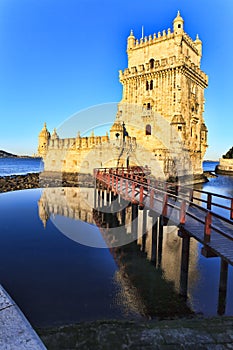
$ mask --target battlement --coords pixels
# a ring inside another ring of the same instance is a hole
[[[152,35],[146,36],[142,38],[134,40],[133,47],[131,47],[131,50],[134,50],[161,42],[167,40],[174,39],[174,38],[176,34],[173,31],[172,33],[170,27],[167,31],[163,29],[162,34],[161,34],[160,30],[157,34],[155,33]],[[184,32],[182,36],[182,39],[186,41],[186,42],[193,50],[198,55],[198,51],[196,47],[195,42],[188,34]]]
[[[129,78],[147,74],[149,75],[152,73],[159,73],[160,71],[171,70],[171,68],[176,68],[184,66],[185,67],[190,69],[195,73],[201,77],[206,85],[208,85],[208,77],[199,67],[199,66],[194,64],[189,57],[183,54],[181,54],[177,57],[178,56],[171,56],[167,58],[157,59],[155,60],[153,68],[151,68],[150,62],[146,62],[145,64],[140,64],[137,66],[127,68],[123,71],[119,69],[119,77],[120,81],[122,81]]]
[[[174,38],[174,33],[172,33],[170,27],[167,31],[165,30],[162,31],[162,35],[161,32],[155,33],[152,35],[142,37],[144,38],[136,39],[134,41],[133,49],[135,49],[147,46],[148,45],[155,44],[155,43]]]
[[[81,137],[79,136],[75,138],[66,138],[62,139],[58,138],[54,139],[49,139],[48,144],[48,149],[63,149],[67,150],[86,149],[91,149],[98,145],[109,142],[109,136],[107,135],[105,136],[99,136]]]

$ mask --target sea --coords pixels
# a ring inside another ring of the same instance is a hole
[[[0,176],[25,175],[23,174],[31,173],[35,173],[43,171],[44,167],[44,165],[43,161],[39,158],[0,158]],[[203,164],[203,170],[205,171],[209,171],[213,172],[215,171],[215,167],[220,163],[216,161],[204,161]]]
[[[44,166],[43,162],[41,158],[0,158],[0,176],[24,175],[30,173],[37,173],[43,171]]]

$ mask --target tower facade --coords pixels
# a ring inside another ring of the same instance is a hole
[[[166,145],[157,138],[159,126],[154,116],[156,113],[162,117],[171,128],[179,139],[182,146],[189,154],[194,174],[202,173],[202,162],[207,146],[207,129],[205,125],[203,116],[205,99],[204,98],[204,90],[208,85],[208,77],[201,69],[202,43],[198,36],[193,41],[184,30],[184,21],[179,12],[173,22],[173,30],[169,29],[136,40],[132,30],[128,38],[127,44],[128,67],[119,73],[119,79],[123,87],[123,95],[118,110],[118,121],[125,122],[126,128],[130,136],[136,136],[137,142],[154,153],[155,157],[160,156],[160,160],[166,163],[169,157],[169,148],[173,148],[172,139],[169,141],[170,145]]]

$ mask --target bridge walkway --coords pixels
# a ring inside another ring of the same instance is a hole
[[[164,220],[178,226],[181,232],[185,233],[194,238],[203,244],[207,250],[209,249],[216,255],[221,257],[230,264],[233,265],[233,199],[225,196],[209,192],[194,189],[189,187],[179,186],[162,181],[154,180],[145,175],[144,168],[135,172],[135,169],[124,168],[104,169],[96,169],[95,176],[98,182],[107,189],[121,195],[125,199],[134,204],[138,205],[140,209],[145,208],[153,212],[157,215],[161,215]],[[218,214],[216,208],[221,208],[221,215]]]

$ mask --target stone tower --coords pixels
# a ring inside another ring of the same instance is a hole
[[[46,123],[44,123],[44,126],[39,134],[38,151],[38,155],[41,157],[45,157],[48,149],[48,146],[50,138],[50,134],[48,130],[47,129]]]
[[[124,122],[129,136],[135,136],[138,143],[146,147],[153,153],[153,157],[158,157],[165,163],[169,161],[169,147],[160,140],[156,140],[157,131],[160,126],[154,117],[155,113],[159,114],[168,124],[182,142],[182,146],[188,153],[191,161],[194,174],[202,174],[202,162],[207,146],[207,129],[203,120],[204,104],[204,90],[208,85],[208,77],[200,68],[202,53],[202,43],[198,36],[193,41],[184,30],[184,21],[179,12],[173,22],[173,30],[169,29],[155,34],[143,37],[139,40],[135,38],[132,29],[127,41],[128,68],[119,72],[119,79],[123,87],[123,95],[118,107],[117,122]],[[140,125],[139,129],[134,125]],[[172,147],[172,141],[169,146]]]

